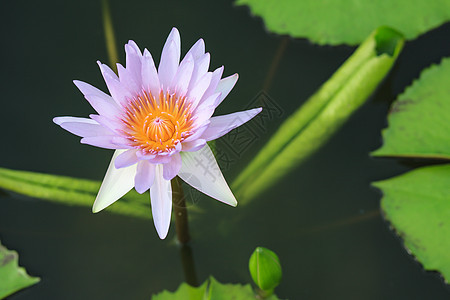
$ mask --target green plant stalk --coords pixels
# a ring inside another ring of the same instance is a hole
[[[114,30],[112,21],[111,12],[109,6],[109,0],[102,0],[102,11],[103,23],[105,38],[106,46],[110,65],[113,70],[117,73],[117,68],[116,63],[119,62],[116,44]]]
[[[387,28],[381,28],[372,33],[369,37],[328,81],[302,107],[289,117],[272,138],[245,170],[241,174],[232,185],[242,204],[258,195],[270,186],[274,184],[327,141],[330,136],[341,126],[356,109],[360,107],[388,72],[395,61],[403,46],[403,39],[399,38],[399,34]],[[390,30],[387,34],[397,34],[392,56],[386,53],[377,54],[379,47],[389,43],[377,40],[385,32],[382,30]]]

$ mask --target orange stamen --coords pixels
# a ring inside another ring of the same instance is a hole
[[[141,149],[146,154],[156,154],[173,150],[177,144],[181,142],[192,134],[193,121],[191,118],[191,105],[186,99],[186,97],[179,97],[175,94],[165,93],[161,92],[157,100],[151,93],[145,91],[130,101],[122,117],[125,128],[122,132],[127,136],[131,146]]]

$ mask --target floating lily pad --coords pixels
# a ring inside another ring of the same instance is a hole
[[[420,168],[403,175],[375,183],[373,184],[384,192],[381,206],[386,218],[391,222],[397,232],[403,239],[406,247],[423,265],[425,269],[440,271],[447,281],[450,277],[450,164]]]
[[[450,160],[450,91],[449,87],[450,75],[450,57],[442,60],[441,65],[435,65],[423,71],[419,79],[417,80],[401,94],[392,106],[388,119],[389,127],[383,131],[383,146],[371,154],[378,156],[412,157],[445,159]]]
[[[252,288],[249,284],[245,285],[237,284],[223,284],[219,282],[212,276],[204,282],[200,287],[193,287],[183,282],[175,292],[164,291],[153,296],[151,300],[227,300],[231,299],[236,300],[243,300],[260,299],[254,292]],[[264,299],[268,300],[279,300],[278,296],[272,295]]]
[[[254,15],[262,17],[268,30],[280,34],[286,34],[300,38],[307,38],[316,43],[333,45],[342,44],[356,45],[361,43],[374,29],[380,26],[388,26],[396,29],[403,33],[408,41],[450,20],[450,0],[430,0],[426,1],[420,0],[379,0],[375,1],[357,0],[335,0],[331,1],[317,0],[287,0],[283,1],[271,0],[262,1],[258,0],[236,0],[237,5],[248,5]]]
[[[207,291],[208,281],[205,281],[201,286],[197,287],[193,287],[183,282],[175,292],[164,291],[151,297],[152,300],[174,300],[178,299],[195,300],[201,300],[206,299]]]
[[[425,269],[439,271],[448,283],[450,276],[450,164],[424,167],[394,178],[374,183],[384,194],[381,205],[385,215],[397,232],[404,240],[406,248],[422,263]],[[450,58],[442,60],[441,65],[435,65],[423,71],[420,77],[400,95],[393,105],[388,118],[389,127],[383,131],[384,145],[372,154],[378,156],[391,156],[395,157],[436,159],[440,162],[450,161],[450,90],[447,85],[450,78]]]
[[[1,299],[31,285],[35,284],[41,280],[37,277],[32,277],[27,274],[25,269],[18,266],[18,256],[17,252],[8,250],[8,249],[0,244],[0,299]]]

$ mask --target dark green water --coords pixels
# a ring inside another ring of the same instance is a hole
[[[281,298],[298,299],[449,299],[450,291],[437,274],[423,271],[419,263],[409,256],[379,213],[380,192],[370,187],[370,182],[402,173],[410,168],[393,160],[369,158],[368,153],[381,145],[380,130],[385,127],[389,104],[427,66],[450,54],[450,25],[445,25],[407,44],[391,74],[369,100],[327,144],[288,178],[248,205],[232,208],[194,192],[196,206],[201,210],[191,222],[192,248],[197,275],[200,282],[212,275],[222,282],[246,283],[251,281],[247,266],[248,258],[256,246],[263,246],[274,250],[282,261],[284,278],[276,292]],[[0,112],[2,134],[0,167],[35,171],[101,180],[113,152],[79,144],[78,138],[62,130],[51,122],[52,117],[62,115],[86,116],[93,111],[72,83],[72,79],[79,79],[105,89],[96,61],[108,62],[104,40],[100,1],[2,1],[1,6],[2,108]],[[89,208],[72,208],[16,195],[0,194],[0,239],[6,246],[19,252],[21,264],[32,274],[43,278],[40,283],[9,298],[13,300],[32,299],[150,299],[151,295],[165,289],[174,290],[185,280],[173,225],[166,240],[159,240],[152,222],[104,213],[92,215]],[[246,8],[234,7],[230,1],[160,1],[110,1],[121,61],[124,57],[122,45],[132,38],[142,48],[147,47],[157,59],[172,25],[181,31],[183,54],[200,36],[205,39],[207,51],[211,53],[211,68],[225,65],[226,76],[238,72],[240,76],[237,86],[216,112],[220,114],[241,110],[251,104],[262,89],[275,54],[284,38],[266,32],[260,19],[251,17]],[[230,183],[268,139],[282,121],[325,81],[354,50],[350,47],[318,47],[304,40],[289,40],[267,93],[280,112],[264,119],[264,126],[256,129],[255,138],[233,161],[225,166],[224,175]]]

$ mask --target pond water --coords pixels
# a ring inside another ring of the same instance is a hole
[[[379,211],[381,193],[370,186],[371,182],[399,174],[413,168],[395,160],[370,158],[369,153],[381,145],[380,130],[386,126],[386,117],[390,103],[424,68],[450,54],[450,25],[444,25],[412,42],[408,42],[391,73],[367,102],[325,146],[284,180],[247,205],[231,208],[197,192],[191,192],[196,210],[191,213],[191,246],[197,278],[201,283],[211,275],[224,283],[249,283],[248,258],[256,246],[264,246],[278,253],[283,267],[283,281],[275,292],[282,299],[450,299],[450,289],[436,273],[427,272],[408,254]],[[93,111],[72,83],[72,79],[79,79],[106,89],[95,61],[108,62],[102,23],[101,1],[44,1],[2,1],[0,13],[3,43],[0,52],[3,59],[1,124],[2,136],[0,166],[10,168],[101,180],[113,152],[80,144],[79,139],[53,124],[51,118],[62,115],[86,116]],[[180,30],[183,54],[200,37],[204,38],[207,51],[211,52],[211,69],[225,65],[225,76],[238,72],[240,78],[234,90],[217,110],[217,115],[232,112],[256,105],[262,94],[276,109],[274,114],[265,116],[264,125],[254,130],[254,138],[238,153],[230,152],[231,161],[219,160],[230,183],[265,143],[283,120],[324,82],[355,49],[347,46],[331,47],[313,45],[306,40],[296,40],[268,33],[260,19],[251,17],[247,8],[234,6],[231,1],[203,1],[196,2],[180,1],[110,1],[120,58],[124,62],[123,45],[131,38],[158,58],[167,35],[174,25]],[[160,241],[151,221],[115,215],[105,212],[93,215],[88,208],[70,207],[3,192],[0,196],[0,240],[4,245],[19,252],[21,264],[33,275],[41,277],[41,283],[9,297],[13,300],[38,299],[150,299],[151,295],[165,289],[174,290],[185,280],[173,224],[166,240]],[[278,52],[280,60],[275,69],[271,67]]]

